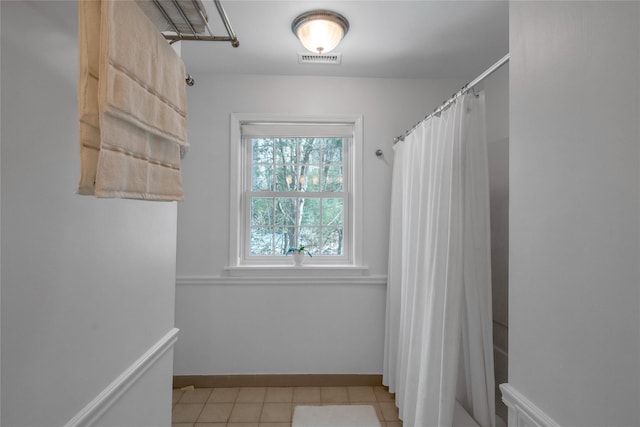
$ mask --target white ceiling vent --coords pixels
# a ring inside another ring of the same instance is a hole
[[[298,53],[298,62],[301,64],[332,64],[337,65],[341,64],[342,53],[317,54],[311,53]]]

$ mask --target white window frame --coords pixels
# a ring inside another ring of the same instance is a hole
[[[230,152],[229,257],[227,269],[231,275],[296,275],[359,275],[364,274],[367,269],[363,259],[363,167],[363,115],[310,116],[233,113],[230,119]],[[246,147],[242,140],[242,126],[251,123],[298,124],[348,124],[353,125],[354,134],[352,140],[345,148],[345,162],[349,175],[346,201],[348,205],[345,221],[345,237],[348,233],[348,245],[344,245],[346,254],[342,257],[318,257],[308,258],[303,267],[294,267],[289,257],[271,257],[267,260],[245,256],[246,233],[250,232],[245,209],[250,209],[246,201],[246,189],[251,185],[250,174],[247,170],[249,166],[250,147]]]

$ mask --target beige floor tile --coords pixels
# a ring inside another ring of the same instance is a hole
[[[292,416],[292,403],[264,403],[260,419],[260,422],[266,423],[267,422],[291,422]]]
[[[208,403],[231,403],[235,402],[239,392],[239,388],[214,388],[207,402]]]
[[[211,388],[200,388],[198,389],[184,391],[178,403],[206,403],[212,390]]]
[[[394,402],[395,400],[395,394],[389,393],[388,388],[383,386],[377,386],[373,388],[377,401],[382,402]]]
[[[198,404],[188,404],[178,403],[173,407],[172,416],[172,422],[177,423],[194,423],[197,419],[204,406],[204,403]]]
[[[390,402],[379,402],[378,404],[382,413],[383,417],[385,421],[399,421],[398,414],[398,409],[395,404],[396,403]]]
[[[354,404],[365,404],[373,406],[380,421],[382,427],[403,427],[398,417],[398,410],[395,404],[395,396],[384,386],[365,387],[255,387],[233,388],[205,388],[185,391],[177,389],[173,390],[172,397],[173,406],[172,427],[290,427],[294,408],[298,406]]]
[[[269,387],[266,391],[264,402],[285,403],[291,403],[293,400],[293,387]]]
[[[321,402],[321,396],[320,387],[295,387],[293,391],[293,403],[314,403]]]
[[[373,388],[374,387],[367,386],[363,387],[347,387],[348,396],[351,403],[377,402],[377,400]]]
[[[261,403],[236,403],[233,408],[229,421],[230,422],[259,422],[263,404]]]
[[[232,409],[234,405],[233,403],[210,403],[205,405],[200,415],[197,420],[197,422],[227,422],[231,414]]]
[[[347,387],[321,387],[321,401],[324,403],[341,403],[348,404],[349,400],[347,391]]]
[[[177,389],[173,389],[172,392],[172,402],[173,404],[177,403],[184,392],[181,390]]]
[[[247,387],[245,388],[240,388],[236,401],[240,403],[259,403],[263,402],[265,397],[266,391],[266,387]]]

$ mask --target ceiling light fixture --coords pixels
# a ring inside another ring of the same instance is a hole
[[[349,30],[349,24],[346,18],[336,12],[325,10],[313,10],[300,15],[292,22],[292,31],[298,38],[306,49],[312,52],[321,54],[329,52],[335,48]]]

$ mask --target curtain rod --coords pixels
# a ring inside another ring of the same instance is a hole
[[[503,65],[508,62],[510,58],[510,54],[508,53],[473,80],[465,85],[457,92],[444,102],[431,113],[429,114],[423,119],[408,130],[402,135],[394,138],[394,144],[404,140],[404,138],[410,134],[414,130],[422,123],[433,116],[437,115],[447,108],[460,96],[470,91],[478,84],[498,69]]]

